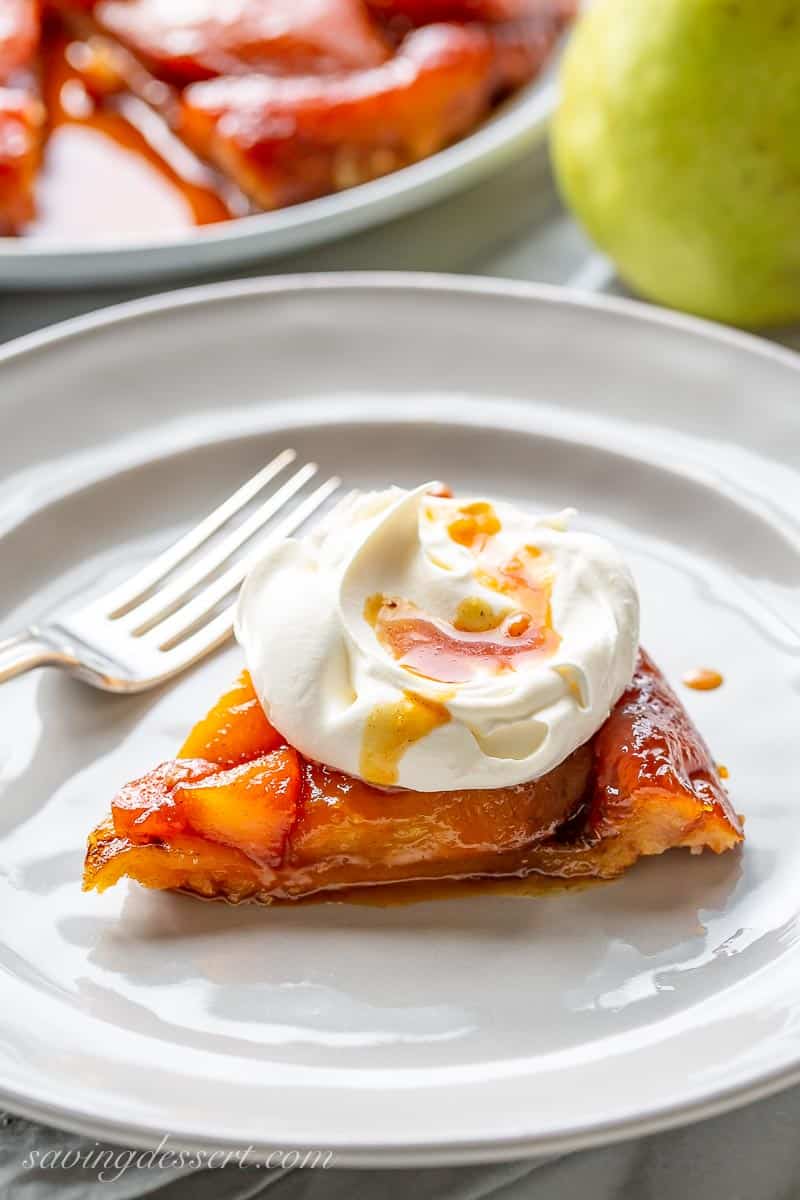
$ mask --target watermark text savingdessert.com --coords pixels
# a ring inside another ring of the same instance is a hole
[[[303,1169],[326,1169],[334,1166],[334,1152],[326,1149],[290,1150],[275,1149],[266,1155],[258,1155],[253,1145],[226,1150],[204,1151],[188,1151],[170,1148],[168,1133],[153,1150],[141,1150],[102,1146],[97,1143],[92,1147],[49,1147],[45,1149],[29,1148],[21,1165],[25,1170],[71,1170],[82,1169],[94,1172],[99,1182],[115,1182],[130,1170],[213,1170],[237,1168],[284,1170]]]

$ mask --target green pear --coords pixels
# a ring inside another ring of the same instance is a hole
[[[622,278],[649,299],[700,315],[747,327],[781,324],[800,318],[800,0],[597,0],[578,24],[563,64],[561,101],[551,137],[554,166],[565,198],[594,240],[614,261]]]

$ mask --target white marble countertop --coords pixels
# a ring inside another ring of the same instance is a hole
[[[164,1200],[242,1200],[270,1193],[271,1200],[400,1200],[411,1186],[419,1200],[482,1200],[493,1195],[504,1200],[560,1200],[588,1194],[597,1200],[739,1200],[775,1200],[792,1195],[800,1172],[800,1088],[729,1115],[662,1135],[551,1160],[454,1169],[403,1172],[275,1172],[231,1169],[196,1173],[131,1167],[114,1179],[114,1170],[103,1179],[82,1167],[32,1167],[31,1151],[79,1149],[98,1145],[13,1118],[0,1118],[0,1200],[79,1200],[96,1195],[116,1199],[149,1195]],[[543,151],[479,186],[417,214],[342,241],[268,263],[257,263],[237,275],[320,270],[416,270],[481,274],[548,282],[587,290],[622,292],[608,263],[594,251],[560,205]],[[90,290],[76,281],[73,291],[0,294],[0,342],[57,321],[166,287]],[[800,330],[782,332],[779,340],[800,350]],[[176,286],[205,280],[176,281]]]

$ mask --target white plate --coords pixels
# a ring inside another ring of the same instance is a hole
[[[102,237],[80,244],[33,238],[0,238],[0,288],[72,287],[97,283],[118,285],[218,270],[251,264],[354,233],[413,211],[479,181],[521,156],[542,140],[555,103],[555,57],[539,77],[472,134],[423,161],[358,187],[283,209],[175,233]]]
[[[145,301],[32,336],[0,353],[0,605],[7,632],[86,585],[99,586],[147,555],[288,441],[363,487],[440,477],[545,509],[577,503],[585,525],[614,535],[627,550],[641,585],[645,643],[674,680],[699,663],[721,668],[726,684],[717,693],[681,693],[720,760],[730,766],[733,800],[748,817],[745,853],[695,858],[679,853],[641,864],[619,883],[543,898],[469,897],[387,909],[332,905],[273,910],[216,906],[124,885],[103,896],[80,894],[83,841],[120,782],[172,754],[189,723],[240,668],[233,648],[156,695],[111,699],[53,672],[27,676],[0,689],[0,1100],[11,1109],[130,1144],[155,1144],[168,1131],[174,1145],[330,1148],[344,1165],[463,1162],[581,1146],[707,1115],[800,1080],[800,815],[798,791],[800,528],[800,371],[796,357],[743,336],[627,304],[521,285],[405,276],[320,276],[229,285]]]

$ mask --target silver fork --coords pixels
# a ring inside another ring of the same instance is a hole
[[[297,496],[318,471],[317,463],[308,463],[293,472],[250,515],[201,555],[195,553],[296,460],[295,451],[287,448],[186,534],[126,581],[76,611],[56,617],[0,643],[0,682],[42,665],[61,667],[101,690],[125,693],[141,692],[154,687],[181,672],[223,643],[232,633],[236,597],[219,612],[219,606],[229,598],[269,544],[298,530],[341,486],[340,478],[331,476],[301,500]],[[239,557],[232,557],[278,514],[286,514]],[[222,573],[218,573],[230,558],[234,560]]]

